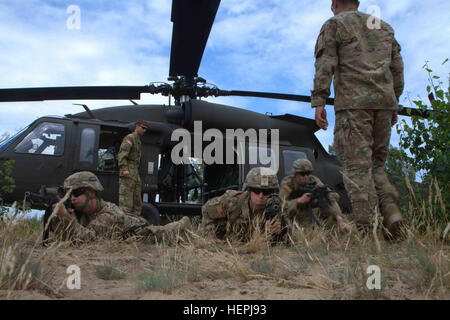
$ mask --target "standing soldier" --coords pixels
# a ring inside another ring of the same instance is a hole
[[[141,138],[148,128],[146,121],[140,120],[135,123],[135,129],[133,133],[127,135],[122,141],[118,155],[118,162],[120,170],[119,185],[119,207],[126,213],[139,216],[141,213],[142,206],[141,191],[141,180],[139,174],[139,166],[141,154]]]
[[[202,219],[201,230],[206,237],[210,238],[215,242],[220,242],[225,238],[236,238],[241,241],[247,241],[251,239],[253,230],[262,230],[266,225],[266,219],[264,215],[269,196],[274,195],[279,206],[280,203],[278,195],[279,189],[278,179],[274,171],[268,168],[259,167],[251,169],[248,173],[243,187],[243,191],[228,190],[221,196],[210,199],[202,206]],[[270,236],[275,239],[282,234],[281,225],[281,209],[279,214],[268,226]]]
[[[403,62],[400,53],[400,46],[394,37],[394,30],[383,21],[358,11],[359,0],[332,0],[332,9],[334,16],[325,22],[318,37],[315,49],[315,68],[314,89],[312,93],[312,107],[316,108],[315,117],[317,125],[326,131],[328,124],[324,107],[326,99],[330,94],[330,85],[334,75],[335,102],[334,106],[335,114],[334,145],[344,169],[344,182],[351,201],[354,219],[358,226],[369,226],[374,214],[374,209],[378,205],[384,218],[383,223],[393,237],[397,235],[403,219],[397,204],[398,193],[390,182],[384,169],[392,126],[397,122],[398,100],[402,93],[404,85],[403,76]]]
[[[284,213],[291,221],[294,220],[300,225],[307,223],[319,222],[317,217],[321,220],[325,219],[331,216],[337,221],[339,227],[344,230],[351,231],[352,229],[350,225],[346,223],[343,217],[338,203],[339,197],[338,193],[330,191],[316,176],[312,175],[313,169],[312,163],[306,159],[298,159],[293,162],[292,174],[284,178],[281,183],[280,197],[284,203]],[[323,188],[324,192],[324,199],[311,199],[311,193],[307,192],[303,192],[299,195],[301,189],[312,188]],[[325,205],[321,208],[318,206],[320,201]]]

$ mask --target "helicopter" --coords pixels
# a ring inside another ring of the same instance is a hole
[[[0,102],[63,100],[130,100],[133,104],[92,110],[84,104],[85,113],[68,114],[63,117],[45,116],[38,119],[9,139],[0,144],[0,165],[6,161],[14,160],[13,176],[17,185],[12,193],[3,195],[5,203],[24,198],[24,192],[40,190],[43,185],[52,186],[61,185],[66,177],[77,171],[90,171],[96,174],[104,187],[101,198],[118,204],[119,172],[117,156],[122,139],[133,130],[135,121],[142,119],[147,121],[149,129],[142,139],[142,152],[139,172],[142,180],[143,215],[154,224],[162,223],[160,217],[166,215],[201,215],[201,206],[209,199],[222,194],[229,189],[241,190],[246,174],[253,167],[266,165],[258,161],[251,163],[248,158],[249,152],[254,147],[247,141],[235,146],[232,157],[235,161],[241,148],[246,158],[242,162],[206,164],[202,159],[174,163],[171,158],[172,152],[178,141],[173,141],[173,132],[182,129],[187,130],[193,137],[190,143],[194,144],[195,122],[201,122],[203,130],[214,129],[224,132],[229,129],[238,129],[278,130],[279,136],[277,149],[269,142],[257,146],[277,162],[279,180],[291,173],[293,161],[299,158],[307,158],[313,163],[315,175],[340,194],[340,205],[344,212],[351,212],[351,205],[344,186],[340,164],[336,157],[328,154],[314,134],[319,129],[314,120],[289,114],[279,115],[264,114],[200,100],[207,97],[234,96],[258,97],[310,103],[310,96],[277,93],[234,90],[222,90],[198,76],[198,72],[207,41],[220,5],[220,0],[173,0],[171,19],[173,23],[172,40],[168,83],[154,83],[142,86],[49,87],[40,88],[0,89]],[[142,93],[159,94],[174,98],[174,105],[139,105],[134,101],[139,99]],[[409,115],[415,112],[405,109],[398,114]],[[32,207],[43,209],[39,203],[31,203]],[[332,105],[334,99],[327,99],[327,104]],[[203,149],[209,144],[202,141]]]

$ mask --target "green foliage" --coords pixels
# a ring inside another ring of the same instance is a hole
[[[422,189],[420,183],[416,183],[416,172],[413,167],[409,163],[409,159],[404,151],[400,149],[390,146],[388,152],[385,167],[387,173],[391,181],[396,188],[399,193],[399,203],[400,207],[405,207],[409,204],[410,200],[410,191],[408,188],[407,181],[414,185],[414,190]]]
[[[434,93],[434,100],[431,101],[431,112],[430,116],[427,120],[417,116],[412,116],[412,126],[408,125],[403,119],[402,126],[397,126],[397,131],[401,136],[401,146],[410,150],[413,157],[411,160],[414,167],[420,170],[425,170],[435,176],[443,179],[447,182],[449,177],[448,162],[448,151],[450,151],[449,139],[450,137],[449,122],[450,95],[448,86],[445,93],[442,87],[443,83],[440,80],[437,85],[432,81],[440,78],[432,74],[432,70],[428,68],[428,62],[424,67],[429,76],[429,81],[432,86],[427,86],[427,93]],[[412,101],[419,109],[424,111],[429,109],[427,105],[421,100]]]
[[[6,193],[10,193],[14,190],[15,186],[15,180],[11,177],[13,169],[14,160],[8,160],[10,161],[5,161],[0,169],[0,195]]]
[[[328,148],[328,152],[330,155],[337,156],[337,152],[334,146],[334,143],[333,145],[329,145]]]
[[[11,161],[6,161],[1,164],[0,162],[0,218],[9,210],[3,206],[3,200],[2,195],[6,193],[10,193],[14,190],[15,186],[15,180],[11,177],[13,169],[14,160],[9,160]]]
[[[434,95],[434,99],[431,99],[431,109],[427,104],[420,100],[412,101],[421,111],[430,110],[430,114],[427,119],[417,116],[412,116],[410,125],[403,119],[397,126],[397,133],[400,134],[400,146],[403,151],[402,157],[413,167],[417,170],[424,172],[424,182],[430,184],[436,178],[444,199],[444,203],[448,203],[449,197],[449,188],[448,183],[450,176],[450,163],[449,159],[450,149],[449,113],[450,105],[450,75],[445,89],[443,89],[444,83],[441,81],[439,76],[434,75],[427,62],[423,67],[428,74],[429,84],[427,87],[427,92]],[[404,150],[408,150],[411,156],[408,156]]]

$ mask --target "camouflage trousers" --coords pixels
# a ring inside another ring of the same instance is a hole
[[[383,215],[386,205],[397,202],[398,196],[397,191],[390,181],[385,170],[385,165],[391,132],[392,110],[343,110],[336,112],[334,135],[334,144],[340,161],[343,167],[344,183],[352,205],[353,216],[356,223],[366,224],[371,221],[376,206],[378,205]]]
[[[125,213],[133,215],[140,216],[142,207],[141,188],[141,182],[130,178],[119,177],[119,206]]]
[[[337,201],[333,199],[330,199],[331,204],[327,210],[322,210],[324,209],[319,208],[317,203],[312,203],[311,207],[311,211],[307,208],[303,208],[298,210],[293,218],[293,221],[297,222],[298,226],[313,225],[317,222],[321,223],[329,219],[334,218],[342,213]]]
[[[145,219],[141,217],[130,216],[126,216],[124,225],[126,230],[130,230],[132,235],[136,237],[142,241],[153,243],[158,242],[164,242],[168,244],[175,244],[180,239],[186,238],[186,234],[185,231],[190,228],[190,221],[188,217],[184,217],[178,221],[171,222],[163,226],[149,225]]]

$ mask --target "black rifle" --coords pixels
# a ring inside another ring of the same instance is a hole
[[[53,210],[53,205],[59,202],[58,198],[63,198],[68,190],[61,186],[53,187],[49,187],[42,185],[38,194],[31,192],[27,192],[24,194],[33,207],[34,205],[41,206],[45,206],[46,208],[45,213],[43,219],[43,223],[44,229],[42,238],[43,240],[42,244],[46,247],[48,243],[48,239],[50,228],[47,224]],[[72,203],[70,197],[63,205],[67,208],[72,208]],[[82,217],[76,212],[78,221]]]
[[[331,202],[328,196],[333,191],[327,186],[317,186],[315,182],[309,182],[305,187],[301,188],[295,189],[292,195],[294,199],[301,197],[304,193],[311,193],[310,199],[312,199],[308,202],[307,206],[309,217],[311,222],[316,222],[319,226],[320,224],[317,219],[314,215],[312,211],[312,205],[313,201],[317,201],[318,207],[326,214],[328,214],[330,206],[331,206]]]
[[[266,221],[271,221],[276,217],[280,218],[281,228],[281,235],[279,236],[284,236],[284,235],[287,231],[287,225],[284,216],[280,213],[282,213],[281,206],[281,200],[278,194],[274,193],[269,196],[266,202],[265,211],[265,215]]]

